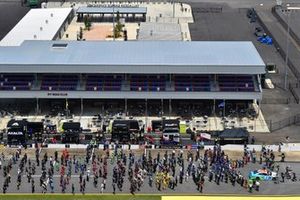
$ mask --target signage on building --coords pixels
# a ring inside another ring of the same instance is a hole
[[[68,96],[68,93],[58,92],[49,92],[48,91],[47,96]]]

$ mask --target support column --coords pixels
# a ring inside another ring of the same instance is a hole
[[[169,117],[171,115],[172,111],[172,107],[171,103],[172,103],[171,99],[169,99]]]
[[[149,100],[145,99],[145,116],[148,116],[148,101]]]
[[[83,98],[81,98],[81,114],[80,114],[82,117],[83,113]]]
[[[223,117],[225,117],[226,106],[226,102],[224,98],[223,103],[224,101],[223,113]]]
[[[215,115],[216,107],[216,99],[214,99],[213,102],[213,115]]]
[[[40,99],[36,98],[36,115],[39,114],[39,100]]]
[[[33,83],[32,87],[36,87],[38,84],[38,74],[35,74],[34,77],[34,85]]]
[[[216,74],[212,75],[214,76],[213,86],[215,91],[218,91],[217,88],[219,89],[217,83],[217,75]]]
[[[125,114],[127,117],[127,99],[125,97]]]
[[[82,88],[83,84],[83,74],[81,72],[79,75],[79,80],[80,90]]]
[[[168,85],[169,89],[174,90],[176,89],[174,88],[172,88],[172,76],[173,75],[169,74],[169,87]]]
[[[163,99],[161,99],[161,114],[163,117],[164,113],[164,108]]]
[[[104,109],[105,111],[104,106],[104,100],[101,105],[102,113],[103,114],[107,114],[105,113],[104,113]]]

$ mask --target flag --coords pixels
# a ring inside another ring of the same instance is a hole
[[[66,98],[66,110],[68,110],[68,100]]]
[[[225,105],[225,101],[221,102],[218,106],[220,108],[224,107]]]

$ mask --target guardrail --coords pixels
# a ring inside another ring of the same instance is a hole
[[[142,144],[144,145],[118,145],[119,150],[120,149],[129,150],[129,149],[133,150],[160,149],[167,149],[169,148],[164,146],[158,145],[148,145]],[[80,149],[85,149],[90,145],[72,145],[51,144],[47,145],[42,148],[49,149],[54,149],[61,150],[66,148],[71,149],[75,149],[82,148]],[[300,151],[300,143],[285,143],[281,144],[281,152],[283,152]],[[238,151],[243,152],[244,150],[244,145],[225,144],[227,145],[222,145],[222,150]],[[112,150],[115,149],[116,145],[112,144],[105,146],[101,144],[100,145],[96,145],[93,147],[101,150],[110,149]],[[182,149],[187,149],[187,150],[200,148],[199,147],[198,145],[184,145],[179,147]],[[257,151],[261,151],[262,147],[262,145],[247,145],[248,148],[252,150],[253,148]],[[279,145],[265,145],[266,148],[275,151],[273,152],[278,151],[279,147]],[[211,145],[204,145],[203,149],[211,149],[215,146]],[[10,148],[14,148],[14,146],[7,146]],[[34,145],[30,147],[28,148],[35,148]],[[4,145],[2,148],[6,148]],[[18,148],[17,145],[16,148]]]

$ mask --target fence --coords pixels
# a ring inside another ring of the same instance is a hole
[[[272,120],[268,121],[267,123],[269,127],[269,130],[272,132],[278,130],[279,130],[288,126],[289,126],[300,123],[300,114],[299,114],[292,116],[285,119],[284,119],[277,121],[273,122]]]

